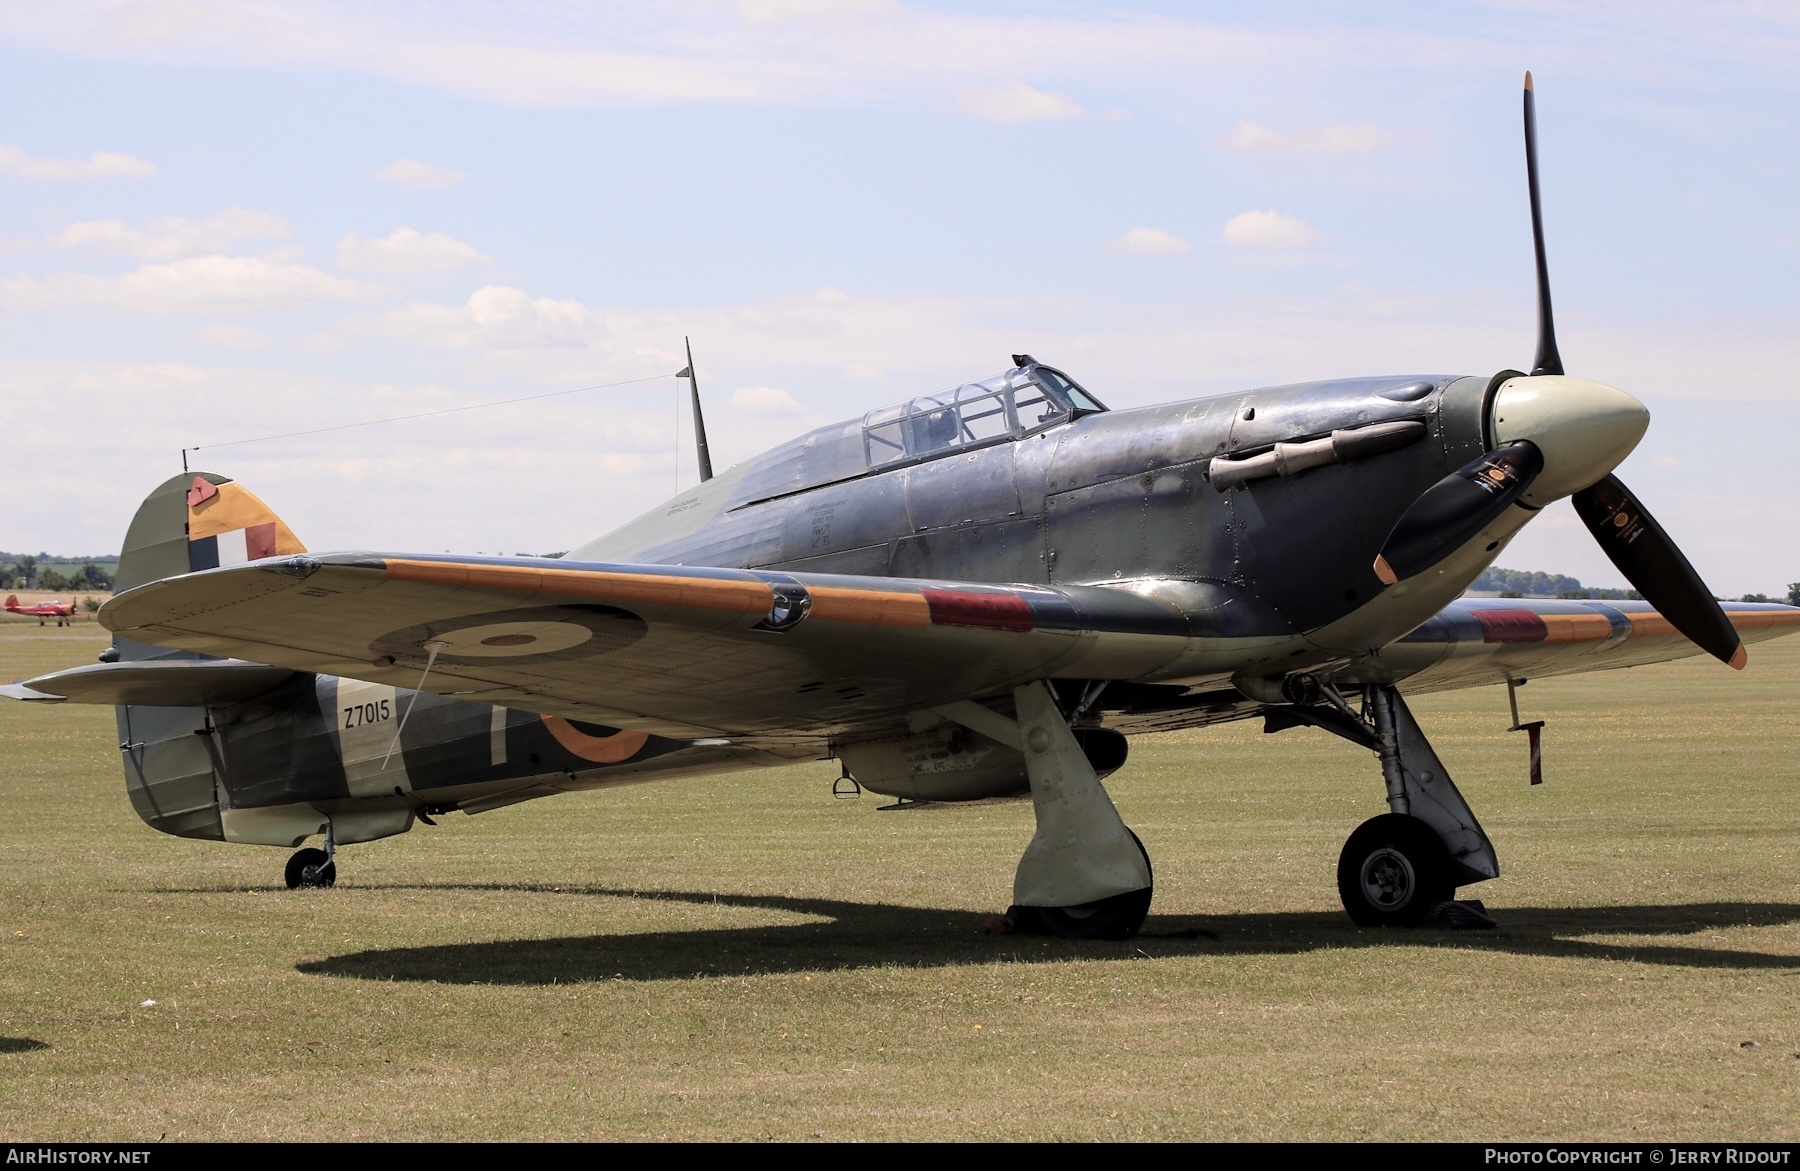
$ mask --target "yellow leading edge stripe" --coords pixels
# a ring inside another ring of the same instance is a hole
[[[1735,630],[1746,631],[1800,625],[1800,610],[1785,611],[1727,611],[1726,615]],[[1627,614],[1632,626],[1630,638],[1680,636],[1678,632],[1669,620],[1656,612]]]
[[[675,578],[662,575],[498,565],[475,565],[390,559],[385,562],[388,580],[535,594],[757,614],[767,613],[775,601],[772,589],[764,582]],[[867,625],[925,627],[931,624],[929,604],[919,592],[822,586],[808,588],[813,600],[811,618]],[[1612,635],[1611,625],[1603,615],[1542,614],[1546,632],[1545,644],[1603,641]],[[1800,610],[1727,612],[1733,627],[1741,631],[1800,625]],[[1627,614],[1633,638],[1679,635],[1667,618],[1652,612]]]
[[[772,589],[763,582],[673,578],[660,575],[513,566],[473,565],[388,558],[384,575],[390,580],[535,594],[765,615],[775,603]],[[929,605],[920,593],[817,586],[808,590],[813,600],[811,618],[871,625],[922,627],[930,625]]]

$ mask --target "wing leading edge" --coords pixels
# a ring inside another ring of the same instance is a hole
[[[1407,693],[1504,683],[1507,678],[1533,678],[1646,665],[1705,653],[1646,602],[1621,601],[1466,598],[1457,600],[1414,631],[1384,649],[1379,657]],[[1800,631],[1800,608],[1771,603],[1721,603],[1724,613],[1746,645]]]
[[[131,639],[208,654],[416,688],[429,661],[425,691],[679,737],[852,726],[873,716],[999,691],[1019,682],[1077,670],[1097,676],[1140,675],[1177,659],[1193,641],[1187,617],[1169,605],[1125,591],[1098,587],[989,586],[966,583],[668,566],[575,565],[537,560],[346,554],[285,558],[170,578],[122,594],[102,608],[101,623]]]
[[[672,566],[578,564],[541,560],[339,554],[282,558],[170,578],[120,594],[99,613],[106,627],[136,640],[213,655],[418,689],[455,697],[684,739],[718,735],[827,737],[925,707],[995,693],[1034,678],[1186,679],[1217,692],[1234,658],[1293,644],[1294,634],[1232,632],[1155,599],[1110,587],[1009,585]],[[1700,652],[1645,603],[1462,598],[1380,653],[1380,673],[1412,693],[1646,664]],[[1800,630],[1800,608],[1728,602],[1724,611],[1748,643]],[[1236,701],[1200,712],[1172,694],[1141,730],[1246,717],[1261,705]],[[1348,682],[1364,668],[1346,663],[1321,673]]]

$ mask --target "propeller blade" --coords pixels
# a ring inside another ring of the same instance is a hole
[[[1560,375],[1565,373],[1556,342],[1548,277],[1546,250],[1540,201],[1534,90],[1531,74],[1527,71],[1524,78],[1523,111],[1529,198],[1535,251],[1539,324],[1536,355],[1531,375]]]
[[[1740,671],[1747,663],[1747,653],[1738,634],[1708,588],[1673,541],[1618,478],[1610,474],[1572,497],[1576,511],[1614,565],[1649,603],[1681,633],[1710,654]]]
[[[1472,538],[1506,510],[1528,487],[1545,466],[1538,446],[1523,440],[1492,450],[1429,487],[1402,515],[1390,533],[1374,563],[1375,574],[1388,586],[1428,569]]]

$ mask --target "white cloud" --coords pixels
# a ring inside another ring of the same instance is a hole
[[[1590,79],[1729,77],[1755,69],[1780,93],[1791,76],[1797,37],[1777,5],[1657,5],[1624,20],[1595,5],[1513,5],[1504,21],[1460,21],[1454,33],[1425,17],[1369,15],[1354,9],[1304,22],[1219,10],[1210,20],[1166,4],[1171,16],[1133,12],[1116,5],[941,5],[820,0],[742,0],[735,9],[709,0],[618,0],[608,4],[333,3],[328,0],[60,0],[0,6],[0,26],[13,42],[94,59],[252,69],[307,69],[376,77],[519,106],[617,106],[714,100],[841,105],[848,103],[910,104],[1027,75],[1071,86],[1104,85],[1131,106],[1152,105],[1187,116],[1196,108],[1228,108],[1258,82],[1334,98],[1346,91],[1346,72],[1377,71],[1385,84],[1404,74],[1408,84],[1461,87],[1472,77],[1510,77],[1523,58]]]
[[[201,444],[192,466],[232,474],[266,499],[312,548],[495,549],[563,550],[617,521],[618,510],[669,492],[675,449],[667,394],[648,400],[621,393],[581,396],[250,445],[216,446],[258,436],[494,401],[515,392],[421,380],[381,383],[278,368],[271,362],[121,363],[22,360],[0,354],[0,430],[19,439],[8,466],[27,481],[48,476],[84,445],[76,419],[107,420],[107,475],[69,478],[61,525],[42,519],[47,538],[30,548],[76,549],[92,536],[97,548],[116,547],[142,495],[179,468],[176,448]],[[445,507],[474,481],[526,484],[540,500],[564,492],[581,503],[508,520],[498,512]],[[405,483],[388,508],[355,513],[354,502]],[[67,403],[69,411],[44,411],[45,402]]]
[[[411,227],[401,226],[383,238],[366,239],[355,233],[347,234],[336,246],[337,266],[347,271],[389,274],[443,272],[477,264],[490,263],[492,259],[468,244],[443,233],[423,234]]]
[[[268,344],[268,338],[263,332],[252,327],[217,324],[200,327],[196,332],[196,338],[204,345],[212,348],[235,350],[255,350],[265,348]]]
[[[41,280],[24,274],[0,280],[0,308],[18,310],[92,308],[165,315],[197,314],[202,315],[269,312],[356,299],[371,294],[369,287],[331,275],[313,267],[284,260],[212,255],[141,266],[132,272],[113,277],[63,272]]]
[[[898,0],[732,0],[746,24],[755,25],[802,21],[839,20],[861,16],[892,13],[899,8]]]
[[[1300,154],[1369,154],[1393,142],[1393,134],[1369,124],[1353,126],[1336,123],[1329,123],[1316,127],[1280,132],[1252,123],[1244,122],[1230,135],[1218,141],[1220,146],[1256,153],[1289,155]]]
[[[0,19],[16,39],[86,56],[248,68],[303,68],[371,75],[519,106],[620,106],[693,101],[918,104],[933,96],[975,91],[977,107],[999,106],[1010,117],[1066,116],[1079,110],[1070,100],[1001,81],[1026,76],[1072,85],[1104,80],[1166,91],[1175,83],[1174,104],[1192,109],[1192,90],[1274,70],[1324,70],[1345,60],[1457,62],[1464,69],[1517,58],[1516,45],[1364,27],[1266,31],[1181,17],[1109,12],[944,11],[940,6],[874,0],[740,0],[735,13],[717,2],[630,0],[598,5],[260,3],[255,0],[63,0]]]
[[[375,173],[377,177],[403,187],[415,189],[441,189],[451,187],[469,177],[467,172],[443,167],[422,161],[407,159],[399,159]]]
[[[1221,237],[1225,243],[1237,246],[1284,249],[1304,248],[1322,240],[1321,235],[1302,219],[1281,214],[1272,210],[1256,210],[1242,213],[1231,218],[1224,226]]]
[[[129,177],[147,177],[157,173],[156,165],[128,154],[112,152],[94,152],[85,160],[35,158],[14,146],[0,146],[0,172],[28,179],[54,180]]]
[[[573,299],[533,298],[515,287],[488,285],[473,292],[462,307],[419,302],[374,318],[348,322],[351,332],[399,339],[430,348],[455,349],[530,349],[586,346],[605,334],[604,324],[586,307]]]
[[[1192,249],[1188,241],[1164,230],[1152,227],[1141,227],[1130,230],[1120,239],[1114,242],[1114,250],[1143,255],[1167,255],[1187,253]]]
[[[735,389],[731,394],[728,406],[745,414],[772,416],[789,415],[801,415],[806,412],[787,390],[766,386],[743,386]]]
[[[1043,92],[1021,82],[1014,81],[1001,86],[962,92],[958,97],[958,104],[962,111],[987,121],[1007,123],[1062,119],[1080,116],[1086,112],[1080,105],[1061,95]]]
[[[150,221],[144,229],[132,229],[120,220],[83,221],[71,224],[48,240],[56,248],[94,247],[144,260],[167,260],[226,251],[239,241],[258,239],[284,239],[292,235],[291,224],[277,215],[233,208],[196,222],[180,217],[164,217]]]

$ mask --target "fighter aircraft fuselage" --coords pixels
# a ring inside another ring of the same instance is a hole
[[[820,429],[708,481],[568,556],[579,561],[698,565],[989,582],[1123,585],[1178,594],[1182,609],[1215,614],[1217,637],[1289,635],[1333,625],[1384,592],[1372,568],[1374,555],[1406,506],[1430,485],[1484,451],[1482,422],[1490,378],[1404,376],[1348,379],[1259,389],[1131,410],[1093,411],[1023,435],[869,467],[864,419]],[[1287,444],[1376,432],[1371,451],[1304,468],[1268,472],[1225,487],[1213,480],[1214,462],[1250,460]],[[1466,581],[1419,597],[1363,636],[1378,646],[1419,624],[1467,585]]]
[[[1266,731],[1319,727],[1374,754],[1389,808],[1349,834],[1336,874],[1345,909],[1359,925],[1415,925],[1449,913],[1456,888],[1499,875],[1498,854],[1406,705],[1402,692],[1503,682],[1511,699],[1528,678],[1657,662],[1701,651],[1742,669],[1749,643],[1800,627],[1797,608],[1717,601],[1672,539],[1612,472],[1644,436],[1650,414],[1630,393],[1565,373],[1555,341],[1536,168],[1535,96],[1527,74],[1522,104],[1537,273],[1538,345],[1530,374],[1348,378],[1112,411],[1067,375],[1021,354],[1004,373],[818,429],[713,477],[690,355],[700,485],[559,559],[308,551],[265,503],[224,475],[183,475],[153,490],[133,520],[120,561],[120,592],[98,615],[117,638],[102,662],[0,688],[15,700],[115,704],[131,800],[147,822],[169,833],[290,847],[323,833],[326,845],[289,858],[288,886],[331,885],[336,847],[396,834],[451,808],[473,813],[573,789],[832,757],[845,784],[920,802],[1031,795],[1037,828],[1014,873],[1012,928],[1085,938],[1126,938],[1145,920],[1154,882],[1147,855],[1100,783],[1125,761],[1128,734],[1263,716]],[[1564,498],[1643,602],[1480,600],[1459,597],[1533,514]],[[1513,707],[1539,780],[1541,720],[1525,722]]]
[[[1157,679],[1213,680],[1278,653],[1280,672],[1330,660],[1342,650],[1302,637],[1353,615],[1385,592],[1370,568],[1374,552],[1408,501],[1483,449],[1481,417],[1489,379],[1431,376],[1350,379],[1249,391],[1133,410],[1078,409],[1066,376],[1034,365],[974,385],[963,406],[997,384],[999,414],[979,439],[923,452],[908,429],[930,412],[892,408],[811,432],[711,479],[565,557],[571,563],[662,564],[1020,584],[1099,584],[1140,592],[1174,605],[1218,648],[1204,664],[1171,664]],[[742,767],[747,760],[686,743],[326,674],[300,673],[251,700],[197,722],[191,709],[119,707],[133,800],[151,823],[178,833],[220,834],[210,777],[217,768],[241,808],[391,798],[399,808],[480,807],[493,787],[548,778],[589,783]],[[1212,470],[1245,467],[1278,444],[1329,441],[1348,435],[1347,459],[1256,475],[1225,488]],[[1455,580],[1401,608],[1389,606],[1363,641],[1380,646],[1429,618],[1467,582]],[[411,709],[403,744],[394,752],[396,722]],[[899,447],[871,450],[887,434]]]

